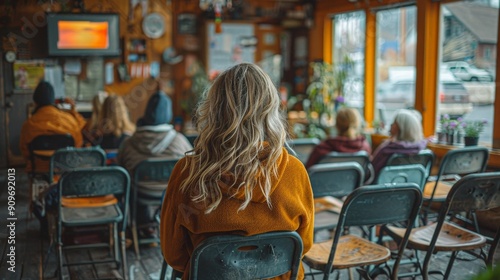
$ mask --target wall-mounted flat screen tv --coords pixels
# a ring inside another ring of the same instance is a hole
[[[117,56],[121,54],[120,45],[120,41],[119,14],[75,14],[53,13],[47,13],[48,44],[48,52],[49,56]]]

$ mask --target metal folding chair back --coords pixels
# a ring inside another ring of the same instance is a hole
[[[308,172],[315,200],[315,218],[314,235],[315,239],[318,232],[322,230],[331,230],[335,229],[337,225],[337,221],[342,202],[340,199],[348,195],[357,188],[361,186],[364,178],[364,172],[362,167],[356,162],[341,162],[337,163],[323,163],[314,165],[309,168]],[[339,199],[332,202],[334,197]]]
[[[427,173],[423,166],[419,164],[412,164],[408,165],[388,166],[382,168],[376,181],[377,184],[392,183],[415,183],[423,190],[427,177]]]
[[[40,135],[34,138],[29,144],[30,159],[32,172],[31,173],[33,177],[38,173],[43,173],[47,173],[48,170],[44,170],[44,172],[39,171],[36,164],[39,160],[47,162],[46,168],[48,167],[50,158],[55,150],[71,146],[74,146],[74,140],[70,134],[55,134],[51,135]]]
[[[172,171],[178,159],[152,158],[141,161],[136,167],[134,171],[133,189],[131,203],[132,210],[131,217],[131,226],[136,257],[140,259],[140,244],[159,242],[159,238],[155,237],[147,238],[139,238],[137,222],[137,208],[139,203],[143,207],[147,207],[152,206],[157,207],[161,206],[163,194],[166,188]]]
[[[82,148],[66,147],[55,151],[50,160],[49,175],[50,182],[54,181],[54,176],[59,176],[66,172],[76,168],[97,167],[106,165],[106,155],[104,151],[99,147],[86,147]]]
[[[318,163],[327,163],[350,162],[356,162],[360,164],[363,168],[365,177],[363,181],[363,185],[367,185],[373,182],[375,175],[374,169],[371,163],[369,154],[365,151],[358,151],[360,152],[350,153],[331,152],[324,156]]]
[[[422,199],[420,187],[413,183],[403,184],[386,184],[363,186],[353,191],[344,202],[337,225],[337,229],[350,227],[382,225],[399,222],[405,222],[406,227],[401,229],[405,232],[404,238],[398,245],[398,253],[390,274],[392,279],[397,279],[399,264],[406,246],[411,229],[420,207]],[[386,263],[391,257],[390,249],[364,238],[350,234],[346,234],[345,230],[336,230],[333,239],[325,242],[313,244],[312,248],[305,256],[303,260],[309,267],[321,271],[325,280],[329,278],[330,274],[335,270],[353,267],[363,267],[382,264]]]
[[[52,178],[50,168],[50,161],[51,157],[56,150],[74,145],[74,140],[70,134],[54,134],[50,135],[40,135],[36,137],[29,143],[28,147],[30,155],[31,172],[30,173],[30,182],[31,186],[30,191],[30,197],[31,201],[35,201],[39,199],[39,195],[47,189],[52,181]],[[34,204],[33,202],[30,206],[31,210],[33,210]]]
[[[465,147],[460,149],[451,150],[446,153],[441,162],[439,168],[438,173],[435,178],[431,177],[425,187],[424,192],[424,201],[426,201],[427,206],[424,210],[424,221],[427,221],[427,213],[431,211],[433,201],[434,202],[443,202],[446,198],[448,193],[452,186],[462,176],[475,173],[480,173],[485,171],[489,155],[488,149],[484,147]]]
[[[58,212],[57,240],[59,272],[59,278],[63,279],[63,266],[76,265],[80,263],[72,263],[64,262],[64,258],[63,251],[67,249],[77,249],[98,247],[102,247],[103,243],[95,244],[73,245],[68,246],[63,243],[63,229],[71,227],[80,227],[100,225],[110,227],[110,238],[109,243],[105,244],[113,252],[112,258],[104,259],[89,260],[79,264],[111,262],[116,262],[117,266],[122,265],[123,276],[126,280],[127,276],[125,245],[125,234],[127,223],[130,189],[130,178],[127,171],[123,168],[118,166],[107,166],[105,167],[83,168],[77,168],[63,174],[58,183],[59,203]],[[67,207],[62,204],[63,197],[88,198],[105,197],[111,195],[115,196],[118,202],[107,205],[96,207],[77,206]]]
[[[393,154],[389,159],[386,166],[395,166],[406,165],[419,164],[423,166],[426,172],[426,181],[430,174],[435,160],[435,156],[432,150],[425,149],[416,154]]]
[[[299,235],[295,232],[269,232],[251,236],[226,235],[216,236],[207,239],[197,246],[191,257],[190,280],[207,280],[211,279],[224,280],[224,279],[231,280],[236,279],[243,280],[272,278],[290,272],[290,279],[296,279],[300,264],[303,247],[302,241]]]
[[[291,154],[296,156],[303,164],[307,164],[306,163],[311,153],[316,146],[321,142],[319,139],[315,138],[299,138],[295,139],[292,139],[288,141],[286,147]]]

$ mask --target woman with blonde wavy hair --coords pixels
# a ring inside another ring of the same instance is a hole
[[[110,95],[104,100],[101,113],[99,117],[98,128],[101,134],[101,138],[98,144],[104,149],[118,149],[123,140],[131,136],[135,130],[135,126],[130,119],[128,109],[122,97],[114,94]]]
[[[167,263],[175,269],[184,273],[183,279],[189,279],[189,262],[193,249],[202,241],[208,237],[220,234],[252,235],[274,231],[296,231],[301,235],[304,246],[303,255],[310,249],[313,239],[313,222],[314,216],[312,191],[306,170],[300,161],[287,153],[283,147],[287,136],[285,122],[279,109],[280,103],[278,92],[267,74],[256,65],[243,63],[232,67],[221,73],[216,79],[197,108],[196,117],[196,124],[199,135],[195,143],[194,150],[179,161],[172,172],[163,204],[161,216],[161,243],[163,254]],[[303,279],[303,270],[301,266],[298,279]],[[282,279],[288,279],[285,274]]]

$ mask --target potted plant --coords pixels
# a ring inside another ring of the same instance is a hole
[[[484,120],[480,120],[482,121],[474,120],[476,121],[463,121],[461,124],[462,127],[464,132],[464,145],[467,146],[474,146],[478,144],[479,135],[482,131],[483,133],[484,128],[488,121]]]
[[[353,61],[346,55],[340,64],[332,64],[321,61],[312,62],[311,66],[313,73],[311,81],[306,90],[307,97],[303,101],[303,108],[307,115],[309,125],[313,130],[322,129],[328,134],[330,128],[334,126],[335,112],[341,107],[345,105],[344,93],[343,93],[345,82],[354,65]]]

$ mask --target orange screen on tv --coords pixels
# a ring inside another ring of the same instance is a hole
[[[60,49],[106,49],[109,47],[108,28],[108,22],[73,21],[59,21],[58,26],[59,36],[57,46]]]

